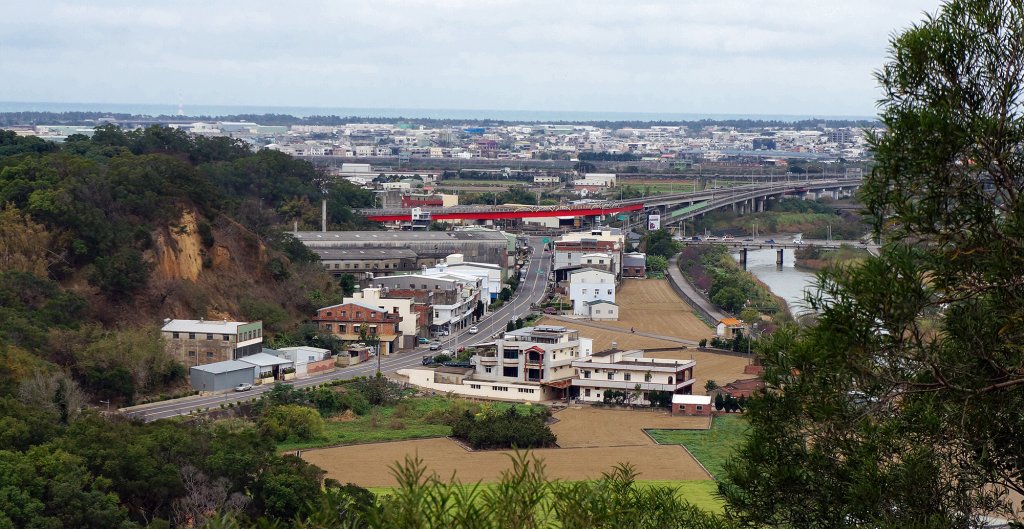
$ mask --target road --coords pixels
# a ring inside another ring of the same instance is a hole
[[[442,347],[454,350],[460,346],[468,346],[492,340],[494,334],[505,330],[508,320],[528,314],[531,304],[541,301],[547,288],[547,279],[551,265],[551,254],[543,251],[543,244],[540,237],[530,237],[530,243],[533,253],[517,294],[499,309],[485,316],[477,323],[478,333],[470,334],[468,329],[449,337]],[[251,391],[178,399],[121,409],[124,414],[147,422],[187,414],[199,410],[218,408],[223,404],[256,399],[263,393],[270,390],[271,385],[255,386]],[[297,388],[315,386],[332,380],[374,375],[378,368],[378,362],[373,360],[355,366],[337,369],[332,372],[286,382]],[[432,353],[426,347],[379,358],[379,367],[383,374],[422,364],[422,356]]]

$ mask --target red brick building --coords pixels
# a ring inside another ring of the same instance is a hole
[[[332,335],[346,342],[356,342],[361,341],[360,331],[365,324],[367,336],[379,339],[378,354],[386,355],[398,351],[400,334],[399,326],[401,319],[398,314],[386,311],[374,306],[357,302],[350,302],[319,309],[314,319],[321,331]]]
[[[673,394],[672,399],[672,414],[677,415],[682,415],[705,416],[710,415],[714,409],[711,397],[706,395]]]

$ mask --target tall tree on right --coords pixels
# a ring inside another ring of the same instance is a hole
[[[862,197],[884,246],[880,256],[857,266],[825,271],[818,277],[820,291],[808,301],[819,313],[816,325],[802,330],[787,327],[759,343],[768,391],[748,404],[751,431],[720,486],[731,514],[742,522],[771,527],[980,527],[982,513],[1010,515],[1007,491],[1024,492],[1024,271],[1024,4],[1019,0],[954,0],[892,40],[890,60],[877,75],[884,91],[881,118],[886,130],[870,138],[878,163],[863,185]]]

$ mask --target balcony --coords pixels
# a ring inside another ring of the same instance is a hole
[[[597,378],[581,379],[574,378],[572,381],[573,386],[604,389],[629,390],[634,390],[639,383],[641,391],[661,391],[674,393],[693,384],[695,379],[683,381],[678,383],[668,384],[634,380],[630,381],[601,379]]]

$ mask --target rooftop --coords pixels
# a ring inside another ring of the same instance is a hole
[[[245,325],[251,322],[222,321],[212,320],[189,320],[175,319],[165,323],[161,330],[167,332],[185,332],[208,333],[224,333],[237,334],[239,326]]]
[[[252,364],[236,360],[230,360],[191,367],[190,370],[194,370],[214,374],[219,374],[247,369],[252,371],[253,367]]]
[[[711,402],[711,397],[706,395],[696,395],[674,394],[672,397],[672,404],[709,405]]]
[[[308,231],[301,231],[292,233],[299,241],[346,241],[363,243],[378,241],[382,242],[423,241],[443,241],[458,240],[462,241],[485,240],[492,240],[507,243],[507,239],[501,232],[492,230],[467,230],[465,231],[330,231],[326,232]]]
[[[410,249],[406,248],[355,248],[351,249],[339,248],[312,248],[311,250],[319,256],[321,260],[354,260],[377,259],[417,258],[417,253]]]
[[[244,363],[261,367],[268,367],[276,365],[292,364],[291,360],[285,359],[262,352],[256,354],[240,358],[237,362]]]

